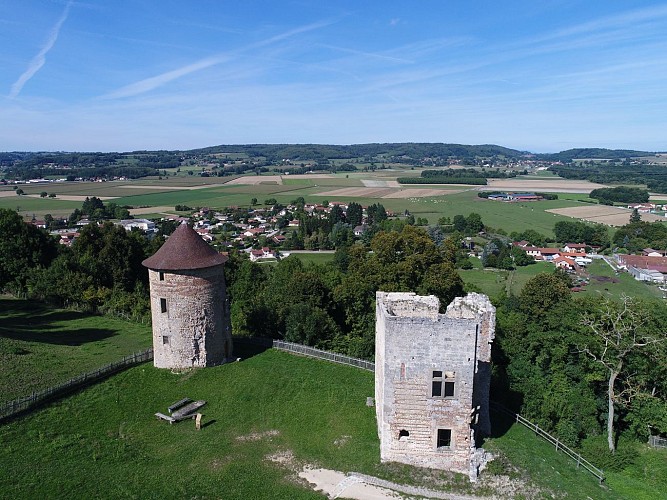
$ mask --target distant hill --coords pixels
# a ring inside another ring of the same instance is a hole
[[[279,161],[283,159],[298,160],[341,159],[347,159],[367,157],[371,158],[384,157],[388,158],[403,157],[417,158],[436,157],[448,157],[467,158],[501,156],[509,158],[517,158],[525,155],[525,152],[494,145],[471,145],[436,143],[371,143],[369,144],[342,145],[308,144],[263,144],[241,145],[222,145],[186,151],[184,153],[195,154],[244,153],[251,157],[264,157],[270,161]]]
[[[624,150],[620,149],[614,150],[602,148],[575,148],[552,154],[544,154],[536,155],[541,159],[555,161],[570,161],[574,159],[605,159],[616,160],[620,159],[641,157],[654,155],[655,153],[651,152],[632,150]]]
[[[66,176],[72,179],[79,177],[88,179],[125,177],[134,178],[149,176],[167,175],[166,170],[200,164],[214,169],[212,175],[238,175],[250,171],[267,172],[273,167],[289,164],[291,168],[300,168],[305,171],[291,170],[294,174],[313,170],[346,170],[339,160],[346,163],[379,164],[385,163],[424,167],[443,167],[455,162],[473,166],[483,166],[488,162],[507,165],[523,159],[570,164],[573,159],[588,159],[629,160],[654,155],[650,152],[631,150],[615,150],[596,148],[576,148],[552,154],[535,154],[491,144],[471,145],[444,143],[370,143],[347,145],[310,144],[250,144],[220,145],[190,150],[113,152],[0,152],[0,179],[26,179],[43,176]],[[353,165],[346,166],[354,170]]]

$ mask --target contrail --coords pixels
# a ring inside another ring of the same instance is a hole
[[[13,99],[17,97],[26,83],[34,76],[45,63],[45,56],[53,47],[58,37],[61,28],[68,16],[72,1],[70,0],[66,5],[64,10],[61,16],[51,31],[48,38],[37,55],[31,60],[26,70],[17,80],[12,86],[8,98]]]
[[[315,30],[329,25],[333,23],[332,21],[323,21],[299,27],[263,40],[253,43],[245,47],[226,53],[219,54],[211,57],[200,60],[188,65],[130,84],[110,93],[101,96],[101,99],[110,99],[123,98],[138,95],[154,89],[181,77],[203,69],[229,61],[233,56],[249,50],[263,47],[304,32]]]

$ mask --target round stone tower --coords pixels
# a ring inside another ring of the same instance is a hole
[[[211,366],[221,363],[232,354],[231,332],[223,269],[223,265],[228,259],[208,245],[192,228],[183,222],[154,255],[143,261],[143,265],[149,269],[150,296],[151,302],[154,357],[154,366],[161,368],[182,368]]]

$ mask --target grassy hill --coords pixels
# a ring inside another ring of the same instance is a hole
[[[373,374],[365,371],[270,350],[241,361],[209,369],[174,373],[142,364],[49,407],[0,427],[0,490],[6,498],[87,498],[91,497],[120,498],[134,497],[147,498],[195,497],[202,498],[318,498],[295,474],[306,464],[342,471],[357,471],[390,480],[463,493],[509,495],[508,476],[520,487],[515,493],[524,497],[543,497],[552,493],[573,498],[641,498],[598,487],[597,482],[527,430],[495,417],[496,436],[485,444],[501,457],[473,488],[463,476],[393,464],[380,464],[374,410],[365,405],[366,397],[373,394]],[[185,396],[209,401],[204,408],[204,428],[197,432],[190,420],[173,425],[155,419],[153,414]],[[659,498],[661,468],[648,469],[654,480],[641,485],[645,494]],[[618,485],[628,484],[621,476]]]
[[[169,498],[173,497],[226,498],[319,498],[296,474],[306,465],[364,473],[392,481],[465,494],[523,498],[563,497],[578,498],[659,498],[667,488],[667,450],[660,452],[641,446],[639,458],[622,473],[608,473],[608,489],[602,489],[590,475],[525,428],[500,415],[492,414],[493,435],[484,445],[498,457],[474,487],[461,475],[380,462],[374,409],[365,405],[366,397],[373,395],[373,373],[272,350],[256,353],[237,350],[243,361],[208,369],[173,373],[144,363],[31,414],[0,425],[0,498]],[[25,301],[2,299],[0,338],[0,384],[5,394],[25,394],[28,387],[41,387],[98,366],[145,346],[150,340],[148,327],[111,319],[40,307]],[[191,420],[172,425],[154,418],[154,412],[165,412],[168,405],[184,397],[209,401],[203,410],[205,427],[197,432]]]
[[[54,309],[33,301],[14,299],[0,296],[0,402],[8,401],[63,382],[77,375],[94,369],[151,346],[152,340],[150,326],[133,323],[108,317],[95,316],[68,310]]]

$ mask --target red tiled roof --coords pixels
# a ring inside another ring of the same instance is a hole
[[[205,242],[195,231],[186,224],[181,224],[154,255],[146,259],[141,263],[146,267],[155,270],[185,270],[200,269],[224,264],[229,258],[219,253]]]
[[[543,254],[558,254],[562,252],[559,249],[555,248],[539,248],[540,252]]]
[[[635,267],[641,269],[656,270],[660,272],[664,272],[667,271],[667,257],[653,257],[638,255],[619,255],[619,261],[623,262],[625,265]]]

